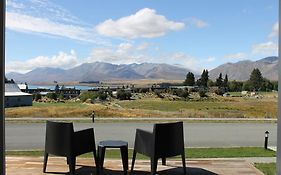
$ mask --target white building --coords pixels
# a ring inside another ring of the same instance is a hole
[[[5,108],[11,107],[26,106],[32,106],[32,94],[25,93],[21,91],[17,84],[13,83],[5,83]]]

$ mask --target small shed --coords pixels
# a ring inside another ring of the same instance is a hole
[[[32,94],[26,93],[21,91],[17,84],[13,83],[5,83],[5,108],[11,107],[28,106],[32,106]]]

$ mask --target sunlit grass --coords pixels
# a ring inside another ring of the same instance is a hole
[[[255,163],[255,167],[262,171],[265,175],[276,175],[276,163]]]
[[[51,103],[42,103],[34,102],[33,106],[27,107],[6,108],[5,113],[7,118],[12,117],[38,117],[42,118],[51,117],[69,118],[78,117],[90,117],[92,111],[95,111],[96,117],[113,117],[117,118],[119,117],[138,118],[142,117],[151,118],[155,117],[159,118],[163,117],[176,118],[176,117],[185,118],[230,118],[276,118],[277,114],[277,98],[270,96],[265,96],[261,99],[238,97],[220,97],[217,99],[193,100],[182,101],[178,100],[173,101],[156,98],[146,98],[134,100],[119,101],[117,100],[109,102],[93,104],[88,104],[79,102]]]
[[[235,148],[187,148],[185,149],[185,153],[187,158],[223,158],[242,157],[272,157],[276,156],[275,152],[270,150],[265,150],[264,148],[258,147],[239,147]],[[8,156],[43,156],[44,151],[34,151],[30,150],[32,151],[7,151],[6,154]],[[106,152],[106,157],[111,158],[120,158],[120,150],[118,149],[108,149]],[[86,154],[82,155],[82,157],[91,157],[94,155],[91,153]],[[148,157],[138,154],[138,158],[142,159],[146,159]],[[132,156],[132,149],[129,149],[129,158],[133,157]]]

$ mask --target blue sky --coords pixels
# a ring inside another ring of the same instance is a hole
[[[141,63],[146,62],[176,64],[199,72],[203,69],[210,69],[227,62],[235,62],[246,59],[257,60],[268,56],[277,55],[278,15],[278,0],[215,0],[211,1],[205,0],[152,1],[144,0],[122,0],[118,1],[114,0],[99,1],[95,0],[72,1],[68,0],[7,0],[6,25],[6,72],[27,72],[37,67],[50,67],[68,69],[83,63],[99,61],[120,64]]]

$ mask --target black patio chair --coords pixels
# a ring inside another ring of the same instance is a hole
[[[132,162],[131,170],[131,174],[133,173],[134,163],[135,163],[136,153],[140,153],[149,157],[151,162],[151,175],[155,175],[157,170],[157,165],[158,159],[162,158],[162,165],[166,165],[166,158],[181,155],[184,175],[186,173],[185,152],[184,143],[183,122],[177,122],[175,123],[169,123],[155,124],[152,133],[139,129],[136,130],[135,142],[134,147]]]
[[[86,153],[91,152],[93,153],[95,162],[97,167],[98,161],[96,154],[96,150],[94,132],[93,128],[91,128],[75,132],[73,128],[73,123],[59,122],[47,121],[46,125],[46,129],[45,148],[44,159],[43,172],[46,173],[47,162],[48,160],[48,155],[50,154],[58,156],[62,156],[67,158],[67,162],[70,170],[70,174],[75,174],[76,156]],[[98,167],[96,169],[98,175]]]

